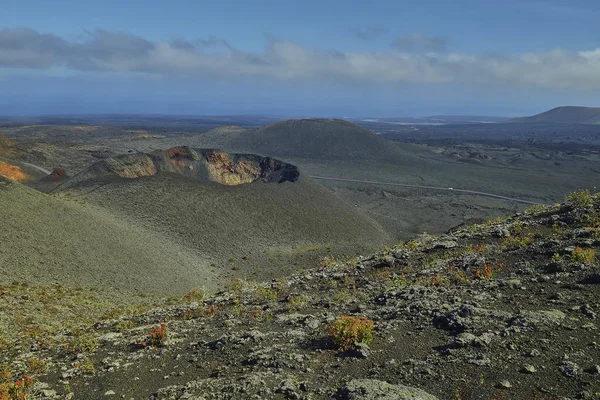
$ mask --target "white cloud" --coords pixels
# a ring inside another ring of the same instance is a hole
[[[600,89],[600,48],[576,52],[558,51],[526,53],[514,56],[486,55],[444,52],[444,41],[416,34],[405,37],[388,51],[370,52],[346,52],[311,49],[288,41],[272,40],[265,50],[258,52],[247,52],[236,49],[224,40],[212,37],[205,40],[189,41],[182,39],[154,42],[127,33],[99,30],[87,32],[82,41],[70,41],[55,35],[42,34],[30,29],[0,29],[0,69],[39,70],[66,69],[83,73],[115,72],[132,74],[166,76],[184,76],[230,79],[235,78],[281,80],[335,81],[366,84],[423,83],[427,84],[446,83],[530,86],[548,88],[583,89]],[[414,51],[417,44],[422,51]],[[402,48],[412,44],[412,49]]]

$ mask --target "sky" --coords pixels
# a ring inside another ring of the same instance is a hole
[[[414,0],[317,0],[227,0],[213,1],[191,0],[0,0],[0,115],[92,114],[115,113],[182,114],[192,115],[253,114],[280,116],[391,117],[454,115],[520,116],[537,113],[561,105],[600,106],[600,3],[596,0]]]

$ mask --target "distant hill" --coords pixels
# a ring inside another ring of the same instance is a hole
[[[342,159],[378,159],[382,160],[398,157],[385,140],[370,131],[355,124],[341,119],[326,119],[315,118],[311,119],[288,120],[275,123],[258,129],[224,128],[218,128],[201,136],[201,140],[208,146],[275,156],[283,158],[287,157],[337,160]]]
[[[558,107],[542,113],[532,116],[512,119],[507,122],[511,123],[550,123],[573,124],[591,124],[593,125],[600,124],[600,107],[562,106],[564,107]]]

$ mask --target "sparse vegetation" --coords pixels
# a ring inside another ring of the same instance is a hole
[[[199,302],[203,301],[206,296],[206,294],[204,290],[200,289],[194,289],[186,294],[182,299],[186,302]]]
[[[29,376],[25,376],[13,382],[0,382],[0,400],[27,400],[31,398],[29,395],[33,386],[34,382],[33,378]]]
[[[577,246],[574,250],[571,255],[571,259],[575,262],[584,263],[588,263],[592,262],[595,258],[595,251],[593,248],[585,249],[580,248],[582,247]]]

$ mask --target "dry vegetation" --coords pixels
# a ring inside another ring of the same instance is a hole
[[[26,173],[19,167],[3,161],[0,161],[0,176],[10,179],[17,182],[25,182],[29,181],[33,179],[33,177]]]

